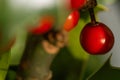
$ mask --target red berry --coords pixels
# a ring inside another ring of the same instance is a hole
[[[82,46],[85,50],[86,51],[90,54],[94,55],[98,55],[108,53],[106,52],[110,51],[113,46],[114,42],[114,37],[112,32],[105,24],[101,23],[91,24],[93,23],[89,23],[86,25],[85,26],[82,31],[80,37],[80,41]]]
[[[45,16],[41,18],[39,22],[40,22],[37,26],[37,27],[30,29],[30,32],[33,34],[37,34],[35,35],[39,34],[37,35],[42,34],[43,34],[47,32],[52,29],[52,28],[54,24],[54,18],[51,16]]]
[[[69,31],[73,29],[77,24],[79,20],[80,15],[79,11],[74,11],[71,13],[70,14],[67,18],[64,24],[64,29],[67,31]]]
[[[87,0],[70,0],[70,7],[73,9],[78,9],[82,8],[85,4]]]

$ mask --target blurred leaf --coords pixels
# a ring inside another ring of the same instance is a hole
[[[14,45],[11,50],[11,55],[10,64],[13,65],[18,65],[20,61],[21,57],[22,56],[25,45],[26,40],[26,36],[27,32],[26,34],[25,30],[19,29],[18,33],[15,35],[17,35],[16,39],[16,43]]]
[[[105,4],[109,4],[109,5],[114,3],[118,0],[97,0],[99,4],[100,3]]]
[[[82,64],[84,64],[82,61],[82,60],[77,59],[71,55],[71,53],[66,46],[65,48],[61,49],[61,50],[55,58],[51,66],[51,70],[53,71],[53,75],[52,80],[79,80],[80,75],[82,70],[81,71],[82,67]]]
[[[80,44],[80,38],[79,40],[80,36],[80,33],[86,22],[85,22],[82,20],[80,20],[78,26],[77,24],[76,28],[73,29],[69,34],[69,43],[68,41],[69,45],[68,47],[74,57],[78,59],[88,59],[88,55],[89,56],[82,48]]]
[[[109,58],[101,68],[94,74],[87,79],[90,80],[119,80],[120,78],[120,70],[118,69],[112,68],[110,64],[110,56]]]
[[[1,57],[0,55],[0,80],[4,80],[5,76],[6,76],[9,65],[10,57],[10,52],[6,52],[8,53],[4,53]]]
[[[5,80],[6,74],[7,74],[7,70],[0,70],[0,80]]]
[[[0,69],[7,69],[9,64],[10,54],[9,52],[5,53],[0,57]]]
[[[90,55],[88,61],[87,59],[85,70],[83,79],[80,80],[86,80],[86,78],[88,78],[92,73],[97,71],[97,70],[101,68],[108,58],[110,54],[105,54],[107,55]]]
[[[101,11],[108,11],[108,8],[105,6],[101,4],[98,4],[95,8],[95,13],[97,13]]]
[[[8,72],[5,80],[15,80],[16,74],[16,72],[11,70],[8,71]]]

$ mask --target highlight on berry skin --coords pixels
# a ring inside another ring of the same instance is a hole
[[[79,11],[75,10],[76,11],[71,12],[68,16],[64,24],[64,29],[69,32],[70,31],[74,28],[75,28],[78,23],[80,16],[80,15]]]

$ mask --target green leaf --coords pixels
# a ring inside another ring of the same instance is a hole
[[[10,61],[9,63],[10,59],[10,52],[6,52],[8,53],[4,53],[0,58],[0,80],[4,80],[7,73],[7,72],[9,65]]]
[[[110,58],[112,57],[109,57],[109,58],[101,68],[94,74],[87,79],[90,80],[119,80],[120,79],[120,75],[118,74],[120,74],[120,70],[118,69],[114,69],[116,68],[111,67],[110,62]]]
[[[18,65],[22,56],[24,48],[25,48],[26,36],[27,33],[23,30],[19,29],[19,30],[16,37],[16,42],[12,48],[11,51],[11,55],[10,64],[13,65]]]
[[[118,0],[98,0],[98,3],[107,4],[109,5],[114,3]]]
[[[69,48],[65,47],[64,48],[60,50],[60,51],[56,56],[53,62],[52,61],[51,69],[53,73],[53,75],[52,80],[79,80],[79,78],[81,74],[82,65],[84,64],[83,61],[83,60],[76,59],[73,55],[69,54],[72,53],[67,49]]]
[[[8,71],[0,70],[0,80],[5,80],[5,79],[7,72]]]
[[[80,39],[79,41],[80,35],[80,33],[86,22],[85,22],[82,20],[80,20],[78,26],[77,24],[76,28],[73,29],[69,34],[69,42],[67,43],[69,43],[68,47],[74,57],[78,59],[88,59],[88,55],[89,56],[82,48],[80,44]]]
[[[16,72],[11,70],[9,70],[6,77],[6,80],[15,80],[16,76]]]
[[[108,11],[108,8],[105,6],[101,4],[98,4],[95,8],[95,13],[97,13],[101,11]]]

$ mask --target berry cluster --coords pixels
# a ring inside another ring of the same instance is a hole
[[[90,2],[90,0],[89,0],[88,4],[91,4],[90,7],[86,8],[89,10],[91,21],[90,23],[86,24],[82,31],[80,35],[80,42],[84,50],[90,54],[95,55],[104,54],[111,50],[112,46],[113,48],[114,41],[114,37],[112,31],[104,24],[100,22],[97,22],[95,18],[94,11],[94,9],[93,9],[96,5],[97,4],[96,0],[94,0]],[[82,8],[86,3],[87,5],[87,0],[70,0],[71,5],[71,9],[75,10],[71,13],[70,14],[66,20],[64,25],[64,29],[67,31],[69,31],[73,29],[77,24],[79,20],[80,14],[80,12],[78,10]]]
[[[86,8],[89,10],[91,21],[90,23],[86,24],[82,31],[80,35],[80,42],[84,50],[90,54],[95,55],[108,53],[106,52],[110,51],[113,46],[114,42],[114,37],[112,31],[104,24],[100,22],[97,22],[94,15],[94,9],[92,9],[97,5],[93,5],[94,7]],[[80,9],[81,9],[89,2],[86,0],[69,0],[70,4],[70,8],[72,11],[68,16],[66,19],[66,20],[63,27],[65,31],[69,32],[70,31],[77,25],[80,18]],[[31,33],[36,35],[40,34],[44,34],[50,31],[54,25],[55,23],[55,18],[52,16],[43,16],[40,21],[41,22],[37,25],[38,26],[30,30]],[[94,0],[95,2],[96,4],[96,0]],[[91,0],[92,2],[93,4],[93,1]]]
[[[80,15],[79,10],[80,9],[85,5],[87,0],[69,0],[70,6],[69,6],[71,10],[73,10],[69,15],[66,20],[64,24],[64,29],[67,31],[69,31],[73,29],[77,24],[79,20]],[[42,16],[42,18],[41,18],[39,23],[36,27],[29,30],[31,32],[29,33],[36,34],[43,34],[51,30],[55,22],[55,18],[53,16],[49,15],[50,16]]]
[[[41,16],[40,20],[37,26],[29,29],[28,31],[30,31],[28,32],[34,35],[43,35],[44,39],[48,41],[49,43],[54,45],[57,46],[58,44],[58,42],[60,42],[59,47],[62,43],[63,46],[64,39],[63,41],[58,41],[55,36],[60,32],[61,32],[61,36],[65,33],[63,32],[64,30],[69,31],[73,29],[77,24],[79,20],[80,14],[78,10],[81,9],[86,2],[86,0],[69,0],[70,4],[70,8],[73,10],[69,15],[66,20],[63,27],[64,28],[63,31],[59,31],[57,32],[58,33],[54,32],[53,27],[55,23],[55,19],[54,16],[50,15],[45,16]]]

